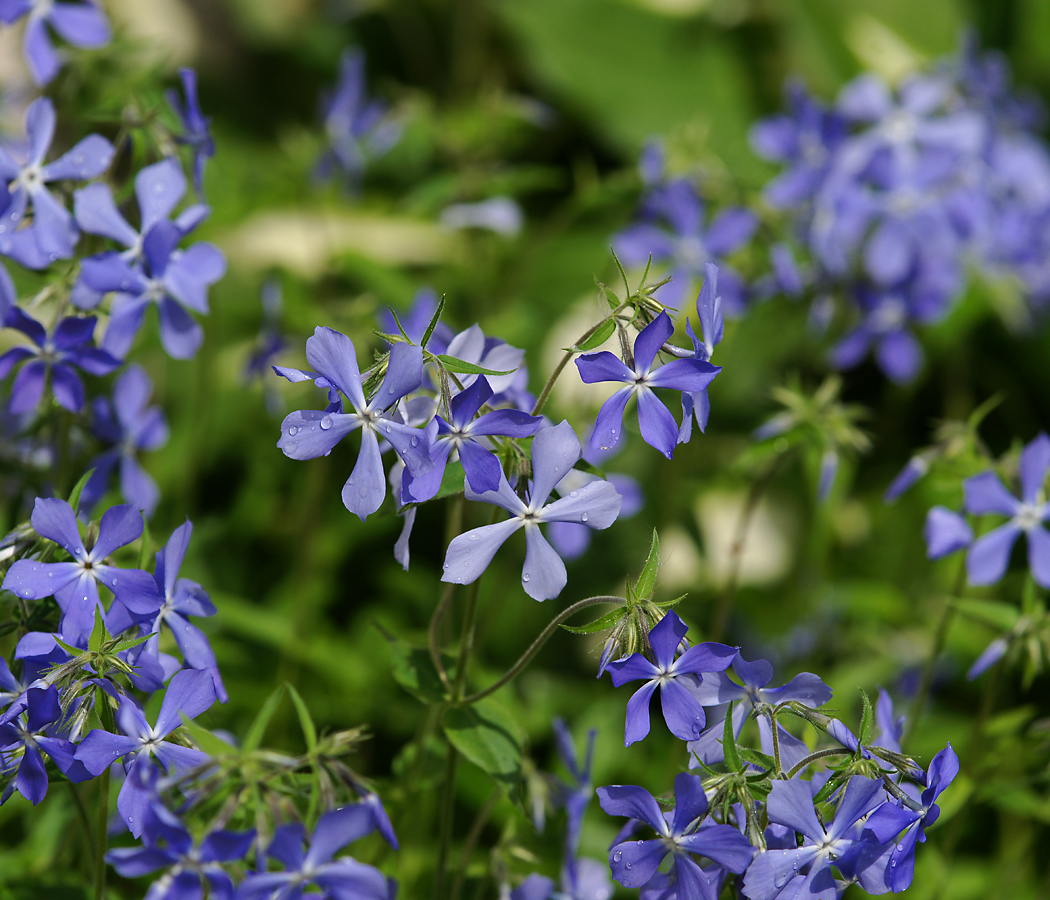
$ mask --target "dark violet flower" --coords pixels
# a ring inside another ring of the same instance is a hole
[[[115,152],[111,142],[98,135],[89,135],[58,159],[48,164],[44,163],[54,135],[56,120],[53,104],[47,97],[41,97],[31,103],[26,112],[26,129],[28,141],[28,157],[24,163],[15,160],[7,150],[0,146],[0,224],[0,251],[30,268],[43,268],[56,259],[72,257],[78,233],[72,216],[47,188],[47,184],[55,181],[84,180],[99,176],[108,168]],[[28,207],[32,208],[32,226],[25,227]],[[56,8],[67,4],[55,4]]]
[[[233,900],[235,885],[222,864],[239,861],[247,855],[255,838],[255,831],[240,832],[221,830],[211,831],[197,843],[175,816],[159,805],[153,805],[149,810],[143,835],[144,846],[112,849],[106,855],[106,860],[124,878],[134,878],[164,870],[147,892],[147,900],[202,900],[205,896],[219,900]]]
[[[151,451],[166,445],[169,435],[168,426],[161,407],[148,405],[153,386],[144,369],[132,363],[116,378],[112,400],[100,397],[93,404],[93,430],[99,439],[113,446],[89,462],[87,469],[94,469],[81,494],[79,509],[89,513],[105,493],[113,470],[118,467],[121,492],[126,501],[142,511],[145,517],[151,516],[160,496],[156,483],[140,466],[136,455],[141,451]]]
[[[667,263],[672,268],[672,281],[660,289],[660,299],[667,307],[678,308],[684,301],[694,277],[702,276],[707,263],[716,262],[739,248],[750,239],[757,225],[757,219],[753,213],[741,207],[730,207],[717,214],[705,229],[703,203],[695,188],[688,180],[678,179],[655,187],[643,200],[642,211],[647,220],[630,226],[613,238],[614,249],[626,266],[645,265],[650,256],[655,263]],[[722,290],[726,311],[731,315],[740,315],[744,308],[744,285],[738,274],[723,263],[719,263],[722,271]]]
[[[348,857],[332,858],[336,853],[348,844],[379,829],[389,841],[393,836],[392,832],[380,827],[373,803],[363,802],[333,810],[321,816],[311,838],[309,848],[304,854],[303,847],[305,833],[301,823],[277,827],[267,855],[282,864],[284,871],[249,873],[236,892],[237,900],[265,900],[298,897],[307,885],[316,885],[325,896],[347,900],[391,900],[397,887],[378,870]]]
[[[763,705],[773,706],[789,701],[796,701],[816,709],[830,701],[833,692],[819,677],[811,673],[799,673],[787,684],[777,688],[766,688],[775,673],[771,664],[765,660],[746,661],[740,654],[732,660],[732,668],[742,683],[732,681],[726,671],[706,673],[698,686],[687,685],[691,694],[706,711],[708,728],[699,738],[690,741],[687,747],[692,757],[710,765],[723,760],[722,741],[724,720],[730,703],[737,703],[732,712],[734,733],[738,736],[751,712]],[[780,726],[778,734],[782,742],[782,750],[789,746],[797,749],[800,742]],[[758,719],[764,738],[768,736],[768,720],[763,716]]]
[[[108,375],[120,366],[120,360],[104,350],[95,347],[92,342],[96,321],[94,317],[69,317],[58,322],[49,337],[42,325],[16,307],[9,312],[6,324],[28,336],[35,346],[17,346],[0,356],[0,378],[5,378],[18,363],[24,363],[13,382],[9,407],[10,413],[21,414],[35,409],[43,395],[49,374],[53,397],[62,407],[72,412],[79,412],[84,405],[84,387],[76,369],[97,376]]]
[[[58,691],[55,686],[31,686],[0,718],[0,768],[5,774],[17,765],[17,772],[4,789],[0,802],[5,802],[15,789],[35,806],[43,799],[47,791],[48,781],[42,753],[50,757],[62,772],[73,781],[83,781],[91,776],[74,760],[75,747],[69,740],[61,736],[63,715]]]
[[[719,892],[714,886],[724,870],[740,873],[747,868],[756,850],[737,829],[725,824],[701,824],[708,816],[708,802],[700,777],[682,773],[675,777],[675,809],[666,815],[649,792],[638,786],[611,786],[597,788],[602,809],[608,814],[640,820],[654,829],[660,836],[654,840],[621,842],[613,845],[608,856],[613,877],[625,887],[636,888],[646,885],[657,872],[658,866],[669,853],[673,856],[671,875],[676,887],[678,900],[715,900]],[[704,871],[694,857],[711,859],[717,865]]]
[[[845,787],[832,822],[825,828],[816,815],[811,784],[796,778],[789,781],[773,781],[766,808],[770,822],[787,826],[803,836],[804,843],[797,848],[769,849],[757,853],[744,878],[742,893],[751,900],[769,900],[811,896],[834,897],[836,893],[832,868],[836,860],[853,852],[855,843],[864,839],[853,826],[863,817],[885,803],[886,797],[881,781],[854,775]]]
[[[104,293],[115,292],[111,310],[111,318],[103,343],[104,348],[120,356],[126,355],[142,324],[147,307],[152,303],[158,304],[161,342],[168,354],[177,359],[189,359],[195,355],[203,340],[203,330],[187,310],[206,315],[209,311],[207,291],[209,286],[222,278],[226,270],[225,256],[218,248],[208,242],[199,242],[184,250],[176,249],[184,234],[179,225],[162,218],[145,233],[142,242],[142,266],[130,265],[121,253],[109,252],[83,260],[81,279],[93,291]]]
[[[326,178],[335,166],[339,166],[353,186],[358,183],[370,159],[381,157],[396,144],[401,134],[401,125],[388,115],[386,105],[381,101],[368,97],[365,81],[365,57],[359,49],[347,49],[342,56],[338,81],[334,92],[324,103],[324,125],[330,148],[320,162],[319,174]]]
[[[631,698],[627,706],[625,734],[625,747],[645,737],[650,731],[649,706],[653,693],[659,688],[663,716],[669,730],[682,740],[694,740],[700,736],[705,724],[704,708],[691,691],[700,675],[724,670],[737,658],[738,649],[721,644],[708,642],[691,647],[676,658],[676,651],[688,631],[688,626],[671,610],[648,633],[655,664],[640,653],[611,662],[608,667],[614,686],[619,687],[631,681],[642,680],[647,681]]]
[[[564,563],[542,534],[539,527],[544,522],[566,521],[586,524],[589,528],[606,529],[616,520],[622,500],[612,485],[604,481],[592,482],[551,503],[547,502],[556,485],[581,457],[579,440],[566,420],[558,425],[541,429],[533,440],[531,451],[533,478],[528,501],[523,500],[510,486],[501,471],[498,490],[479,494],[472,492],[469,482],[465,487],[468,499],[495,504],[511,513],[510,518],[498,523],[474,529],[456,537],[447,548],[442,581],[460,584],[472,583],[483,573],[502,544],[518,529],[525,528],[527,549],[522,576],[522,585],[527,594],[537,600],[551,599],[559,595],[568,580]]]
[[[206,161],[214,155],[215,148],[210,129],[210,118],[204,117],[199,104],[197,86],[197,72],[190,68],[180,68],[179,73],[185,99],[183,103],[175,91],[168,91],[166,95],[169,102],[181,121],[184,133],[176,139],[181,143],[190,147],[193,155],[194,184],[197,196],[204,199],[203,180]]]
[[[136,703],[128,697],[122,699],[117,714],[117,723],[121,733],[114,734],[101,729],[93,729],[77,746],[76,757],[92,775],[97,776],[118,760],[125,759],[129,771],[119,793],[117,806],[123,820],[135,837],[140,837],[146,825],[150,797],[148,773],[153,769],[152,758],[156,757],[166,769],[175,771],[193,768],[207,761],[208,757],[202,751],[166,740],[182,723],[182,717],[194,719],[214,704],[216,696],[211,672],[205,670],[185,669],[175,673],[168,685],[155,725],[151,726]]]
[[[598,449],[608,449],[615,446],[619,440],[625,408],[632,397],[637,397],[639,425],[643,439],[670,459],[679,438],[679,427],[671,413],[653,392],[653,388],[666,388],[691,393],[704,391],[721,369],[699,359],[677,359],[654,369],[657,354],[673,333],[673,324],[666,312],[662,313],[642,330],[635,341],[633,370],[609,351],[586,354],[574,360],[585,383],[624,382],[628,386],[618,390],[602,405],[591,438],[591,445]]]
[[[995,514],[1011,517],[1009,521],[977,539],[969,548],[967,556],[967,569],[970,584],[987,585],[997,583],[1005,574],[1012,548],[1018,537],[1023,533],[1027,536],[1029,565],[1034,581],[1044,588],[1050,588],[1050,533],[1043,525],[1050,517],[1050,505],[1046,500],[1044,485],[1050,465],[1050,437],[1042,433],[1024,447],[1020,460],[1021,501],[1010,494],[994,472],[988,471],[967,479],[964,483],[966,513],[973,515]]]
[[[97,48],[108,43],[111,36],[109,25],[104,13],[93,0],[65,0],[61,3],[54,0],[0,0],[0,21],[10,24],[28,14],[23,39],[23,53],[32,78],[39,85],[45,85],[55,76],[61,65],[61,57],[52,45],[48,30],[48,26],[68,43],[81,48]]]
[[[484,376],[480,376],[472,384],[454,396],[450,402],[451,422],[437,415],[426,430],[433,467],[421,476],[413,477],[411,471],[403,474],[402,497],[403,502],[421,502],[431,499],[439,489],[448,461],[454,453],[458,455],[471,490],[478,494],[498,490],[502,473],[499,461],[489,448],[487,438],[493,436],[524,438],[532,436],[543,422],[542,418],[511,409],[494,410],[478,416],[478,412],[492,396],[493,390]]]
[[[786,90],[789,112],[760,121],[751,130],[750,138],[752,146],[759,155],[768,160],[783,164],[788,168],[765,186],[764,197],[772,206],[783,209],[794,209],[812,198],[824,180],[836,152],[846,137],[846,122],[836,110],[827,108],[812,98],[799,82],[790,82]]]
[[[392,444],[407,468],[418,476],[424,474],[431,466],[425,433],[391,417],[387,411],[403,397],[420,386],[422,379],[423,351],[415,344],[397,343],[391,349],[386,373],[380,388],[370,399],[366,399],[353,342],[346,336],[330,328],[318,326],[306,344],[306,358],[316,373],[312,377],[319,377],[331,389],[338,389],[350,402],[353,412],[346,413],[330,408],[323,410],[302,410],[291,413],[283,421],[277,446],[291,459],[305,460],[327,455],[341,439],[355,430],[362,429],[361,448],[354,470],[342,489],[343,505],[363,521],[379,509],[386,495],[386,484],[379,444],[380,435]]]
[[[109,186],[100,182],[91,184],[74,192],[74,212],[77,224],[82,231],[110,238],[126,248],[120,255],[120,261],[137,267],[145,262],[144,247],[145,236],[157,223],[167,221],[185,194],[187,185],[181,166],[177,160],[170,157],[141,170],[135,177],[135,193],[140,212],[141,225],[138,231],[130,225],[118,209]],[[208,206],[196,204],[185,209],[173,222],[182,234],[186,235],[199,225],[209,214]],[[102,298],[102,294],[91,289],[81,277],[72,294],[72,301],[82,308],[93,308]],[[90,258],[102,265],[108,258],[108,253]]]
[[[159,601],[153,577],[140,569],[121,569],[105,563],[106,558],[117,549],[137,539],[143,531],[142,515],[130,505],[110,507],[102,516],[97,539],[90,550],[85,549],[74,512],[67,502],[56,498],[45,499],[37,498],[30,521],[36,533],[58,544],[74,558],[68,562],[44,563],[29,559],[17,560],[6,574],[2,587],[26,599],[42,599],[53,595],[62,611],[61,635],[67,642],[79,645],[91,632],[100,602],[97,583],[102,582],[125,607],[137,614],[149,614],[157,609]]]
[[[941,813],[935,801],[951,783],[960,770],[959,759],[950,744],[935,756],[929,767],[924,790],[915,808],[903,805],[900,801],[887,803],[881,807],[868,819],[866,826],[883,843],[895,842],[885,871],[886,886],[895,893],[905,890],[911,883],[914,871],[915,842],[925,842],[927,828],[934,824]]]

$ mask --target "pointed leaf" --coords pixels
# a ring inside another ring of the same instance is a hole
[[[654,528],[649,556],[635,585],[635,595],[641,599],[646,599],[652,595],[655,590],[660,560],[660,543],[658,533]]]
[[[313,753],[317,746],[317,735],[316,728],[311,715],[305,703],[296,689],[292,684],[286,682],[285,687],[296,709],[300,724],[308,750]]]
[[[775,761],[773,757],[750,748],[738,746],[737,751],[740,757],[745,761],[766,770],[775,770]]]
[[[520,731],[516,722],[502,707],[486,698],[470,707],[453,707],[446,712],[443,724],[444,731],[449,741],[462,755],[487,773],[497,778],[505,787],[517,781],[522,761]]]
[[[420,346],[425,349],[439,321],[445,305],[445,297],[443,294],[439,299],[437,307],[434,314],[423,335]]]
[[[243,750],[248,751],[253,751],[259,748],[265,732],[279,704],[286,686],[282,685],[271,694],[264,703],[252,724],[243,742]]]
[[[617,608],[589,623],[582,626],[572,626],[565,624],[560,625],[562,628],[571,633],[581,635],[589,634],[603,631],[612,627],[625,615],[625,611],[621,608]]]
[[[97,652],[101,649],[103,642],[109,638],[102,615],[101,611],[97,605],[95,608],[94,623],[89,639],[89,650],[93,652]]]
[[[76,484],[69,496],[68,502],[75,512],[83,489],[93,473],[94,467],[85,472]]]
[[[733,722],[733,709],[734,703],[730,703],[724,722],[723,735],[723,752],[726,765],[732,771],[739,771],[744,768],[736,745]]]
[[[504,376],[512,374],[514,370],[499,371],[485,368],[470,362],[443,354],[435,357],[444,367],[449,372],[460,374],[474,374],[490,376]]]
[[[238,754],[238,749],[180,712],[183,726],[198,747],[210,757],[230,756]]]
[[[608,318],[598,325],[595,331],[589,337],[570,348],[564,348],[567,352],[580,353],[586,352],[597,349],[614,333],[616,326],[614,319]]]
[[[875,722],[874,712],[871,703],[865,691],[861,690],[863,708],[859,734],[859,740],[862,745],[866,745],[870,742]]]

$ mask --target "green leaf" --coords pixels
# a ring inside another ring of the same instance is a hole
[[[723,745],[724,757],[727,767],[734,772],[741,771],[744,767],[737,748],[733,726],[733,703],[731,703],[725,716],[723,732]]]
[[[750,748],[737,746],[737,751],[740,757],[747,762],[767,770],[775,770],[775,758]]]
[[[286,686],[281,685],[267,698],[253,722],[242,744],[244,750],[248,752],[256,750],[260,745],[265,732],[279,704]]]
[[[427,649],[413,647],[401,639],[388,636],[391,650],[392,673],[398,684],[423,703],[438,703],[447,699],[446,691]]]
[[[607,480],[606,472],[598,467],[582,459],[575,464],[574,468],[580,471],[595,475],[603,480]]]
[[[89,650],[93,652],[99,652],[103,643],[109,636],[100,610],[96,604],[95,610],[94,623],[92,631],[89,637]]]
[[[445,497],[463,492],[465,477],[462,465],[458,460],[447,463],[439,489],[432,499],[440,499]]]
[[[870,743],[874,729],[875,721],[874,712],[870,700],[865,692],[861,690],[862,701],[863,707],[859,733],[859,740],[862,745],[866,745]]]
[[[969,599],[955,599],[951,602],[959,612],[968,617],[1006,631],[1013,629],[1021,615],[1016,606],[996,601]]]
[[[147,641],[156,634],[156,632],[119,642],[112,647],[112,652],[119,653],[137,646]]]
[[[661,609],[669,609],[673,607],[689,596],[687,592],[674,599],[655,603],[656,606]]]
[[[439,300],[437,308],[421,340],[421,347],[425,349],[439,321],[445,305],[445,297],[443,294]]]
[[[446,355],[442,354],[435,357],[445,367],[447,371],[459,374],[475,374],[491,376],[504,376],[512,374],[514,370],[500,371],[485,368],[470,362]]]
[[[301,696],[292,684],[286,682],[285,687],[291,698],[296,710],[307,747],[311,753],[315,750],[317,745],[317,735],[316,728],[309,710]]]
[[[207,729],[197,723],[180,712],[182,723],[193,740],[201,750],[211,757],[232,756],[238,754],[238,749],[220,738]]]
[[[832,796],[839,787],[843,784],[846,779],[841,773],[835,772],[814,797],[814,804],[823,802]]]
[[[408,335],[403,327],[395,310],[391,308],[389,310],[395,322],[397,328],[404,340],[411,343],[411,339]]]
[[[141,537],[141,541],[138,568],[142,569],[146,569],[149,564],[152,553],[152,542],[148,524],[143,516],[143,531]]]
[[[622,607],[613,610],[593,621],[583,626],[571,626],[564,624],[560,626],[570,633],[581,635],[589,634],[603,631],[612,627],[623,617],[624,611]]]
[[[488,698],[468,707],[453,707],[446,712],[443,724],[445,735],[453,746],[466,758],[485,772],[495,777],[506,787],[516,782],[521,768],[522,758],[519,729],[513,718],[500,706]]]
[[[71,645],[63,641],[56,636],[52,635],[53,640],[73,658],[77,658],[83,655],[84,651],[80,648]]]
[[[650,597],[655,591],[658,570],[660,563],[660,543],[658,533],[654,528],[649,556],[635,585],[635,592],[638,598],[643,599]]]
[[[87,482],[95,470],[90,468],[80,479],[76,484],[69,496],[68,502],[75,512],[76,511],[82,491]]]
[[[600,347],[615,331],[616,324],[613,318],[609,318],[598,325],[594,333],[584,340],[570,348],[565,348],[568,352],[579,353],[590,351]]]

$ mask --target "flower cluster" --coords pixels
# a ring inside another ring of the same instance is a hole
[[[647,682],[627,703],[627,744],[649,733],[649,701],[659,687],[664,721],[675,736],[688,742],[689,765],[701,773],[675,776],[673,809],[668,811],[643,787],[616,785],[597,789],[604,812],[629,819],[608,853],[613,877],[626,887],[642,888],[644,896],[674,896],[681,900],[707,900],[720,896],[727,881],[735,875],[737,888],[748,900],[765,900],[812,895],[835,899],[852,883],[873,894],[902,891],[912,883],[915,847],[940,814],[936,801],[958,772],[958,759],[949,744],[924,771],[899,748],[902,719],[895,718],[890,697],[883,692],[874,711],[866,697],[859,735],[817,710],[833,696],[818,676],[803,672],[781,688],[768,689],[774,670],[766,660],[746,662],[736,649],[709,642],[688,646],[686,625],[670,611],[650,633],[652,660],[639,652],[609,663],[615,685],[639,679]],[[811,724],[830,738],[830,746],[812,750],[782,724],[790,716]],[[737,743],[750,720],[756,721],[761,750]],[[631,839],[646,826],[656,832],[656,839]],[[739,682],[727,675],[730,665]],[[660,866],[670,856],[670,868]]]

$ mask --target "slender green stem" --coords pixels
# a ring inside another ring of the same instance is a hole
[[[556,367],[551,374],[537,399],[532,412],[533,416],[539,415],[545,404],[555,383],[564,369],[575,355],[576,351],[570,349],[566,351]],[[574,342],[574,346],[578,346],[586,341],[591,337],[607,322],[613,319],[630,304],[623,302],[608,315],[604,317]]]
[[[771,715],[769,717],[771,726],[772,740],[775,768],[775,773],[778,778],[782,775],[782,762],[779,743],[778,724],[775,716]]]
[[[814,752],[797,763],[787,774],[787,779],[789,780],[802,771],[810,764],[820,759],[835,756],[850,755],[852,751],[845,748],[829,748],[824,750]]]
[[[500,797],[500,791],[497,789],[492,792],[479,812],[464,843],[461,854],[460,863],[450,893],[450,900],[458,900],[472,854],[483,829]]]
[[[961,556],[959,566],[952,594],[944,605],[934,638],[930,653],[925,663],[920,684],[901,741],[903,746],[912,736],[925,707],[932,684],[937,662],[944,648],[948,632],[954,618],[955,608],[954,600],[962,593],[966,582],[965,556]]]
[[[733,609],[746,540],[754,514],[762,498],[779,468],[788,454],[783,452],[771,463],[763,473],[752,482],[738,520],[733,542],[730,548],[729,571],[725,587],[719,600],[711,630],[711,639],[716,641],[721,639],[725,632]]]
[[[94,859],[95,855],[95,836],[92,824],[86,807],[77,789],[76,785],[72,782],[66,782],[73,799],[74,803],[83,831],[88,850],[88,855],[90,859]]]
[[[450,606],[455,587],[453,583],[448,583],[445,587],[438,605],[432,615],[428,629],[428,646],[432,662],[446,690],[451,694],[452,684],[442,662],[439,638],[440,625]],[[464,497],[461,493],[450,499],[447,512],[445,543],[447,547],[460,532],[462,525]]]
[[[490,695],[511,681],[526,668],[533,658],[560,626],[564,622],[578,611],[594,605],[606,603],[623,603],[623,597],[605,596],[596,596],[579,601],[566,609],[552,620],[511,668],[493,684],[486,688],[468,696],[458,702],[462,705],[470,705]]]
[[[94,900],[105,900],[106,867],[105,857],[107,845],[107,831],[109,810],[110,772],[108,766],[99,778],[99,789],[96,838],[95,845]]]
[[[441,900],[445,895],[445,885],[452,828],[454,824],[455,783],[458,760],[458,751],[450,742],[446,759],[443,788],[439,813],[439,840],[432,895],[435,900]]]

